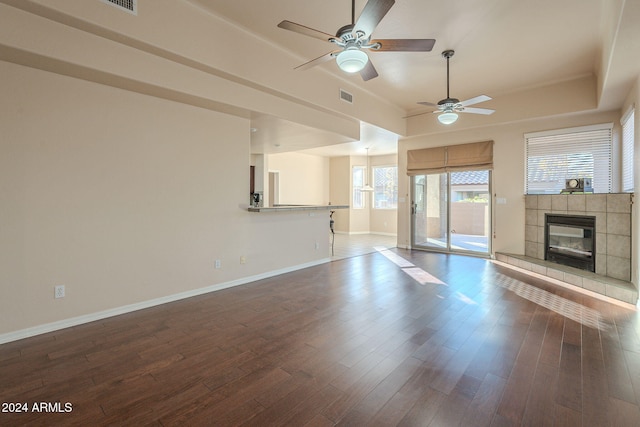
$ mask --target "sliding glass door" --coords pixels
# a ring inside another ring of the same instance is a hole
[[[486,255],[490,254],[491,218],[491,209],[490,170],[468,171],[412,176],[412,248],[451,252],[463,252]]]
[[[413,247],[418,247],[444,250],[448,249],[448,174],[421,175],[413,177],[414,182],[413,225]]]

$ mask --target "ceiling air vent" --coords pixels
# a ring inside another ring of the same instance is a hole
[[[101,0],[102,2],[113,6],[119,9],[135,15],[137,15],[137,0]]]
[[[340,90],[340,99],[351,104],[353,104],[353,95],[341,89]]]

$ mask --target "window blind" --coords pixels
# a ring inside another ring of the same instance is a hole
[[[413,150],[407,151],[407,175],[412,176],[457,171],[482,170],[493,169],[493,141],[485,141],[481,142],[464,144]]]
[[[599,125],[525,134],[525,194],[559,194],[565,187],[566,179],[577,178],[591,178],[593,191],[597,193],[611,193],[612,185],[612,124]]]
[[[622,192],[634,192],[634,125],[634,105],[628,111],[623,117],[621,121],[622,127]]]

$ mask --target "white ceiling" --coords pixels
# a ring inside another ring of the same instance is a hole
[[[446,62],[440,52],[454,48],[455,54],[451,61],[451,96],[463,100],[482,94],[493,97],[582,76],[597,74],[608,29],[603,24],[608,15],[609,0],[398,0],[373,33],[373,38],[435,38],[436,42],[432,52],[371,52],[370,57],[380,76],[364,83],[359,75],[344,75],[333,60],[301,73],[328,72],[347,79],[354,84],[389,101],[407,111],[408,115],[432,110],[415,104],[419,101],[437,102],[446,97]],[[285,19],[331,34],[351,21],[351,0],[304,1],[300,0],[191,0],[226,19],[295,54],[299,59],[298,63],[286,64],[293,67],[334,50],[335,45],[278,28],[276,24]],[[331,135],[278,119],[256,116],[255,148],[273,153],[277,147],[258,138],[259,132],[283,135],[288,138],[315,138],[315,148],[320,144],[318,138],[328,138],[340,154],[355,149],[360,150],[371,142],[366,141],[356,144],[340,141],[338,135]],[[640,67],[635,60],[627,66],[628,72],[620,77],[624,86],[631,75],[637,77]],[[360,13],[367,0],[356,0],[356,18]],[[613,102],[621,103],[624,90],[620,90]],[[638,27],[639,22],[630,22],[626,28]],[[491,108],[491,101],[476,106]],[[322,149],[318,154],[336,155]],[[634,28],[632,37],[640,34]],[[640,3],[635,0],[625,0],[629,3]]]

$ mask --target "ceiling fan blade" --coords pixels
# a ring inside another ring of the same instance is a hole
[[[296,67],[293,69],[300,70],[306,70],[315,66],[321,64],[330,60],[333,59],[334,52],[330,52]]]
[[[309,27],[286,20],[284,20],[278,24],[278,27],[284,29],[315,38],[326,41],[335,38],[335,36]]]
[[[370,36],[373,31],[395,3],[395,0],[369,0],[365,6],[353,28],[354,33],[359,31],[363,32],[366,36]]]
[[[439,105],[434,103],[429,102],[416,102],[421,105],[437,107]]]
[[[468,106],[487,101],[491,100],[492,98],[488,96],[484,95],[479,95],[479,96],[460,102],[460,105],[464,107]]]
[[[427,52],[431,51],[435,43],[436,39],[377,39],[370,42],[371,43],[379,43],[380,47],[374,50],[381,51],[402,51],[409,52],[413,51],[415,52],[422,51]]]
[[[371,61],[370,59],[365,66],[363,70],[360,71],[360,74],[363,80],[366,81],[370,80],[378,76],[378,74],[374,66]]]
[[[461,112],[466,113],[480,114],[487,115],[493,114],[496,111],[492,109],[478,108],[471,107],[471,108],[466,107],[461,110]]]

